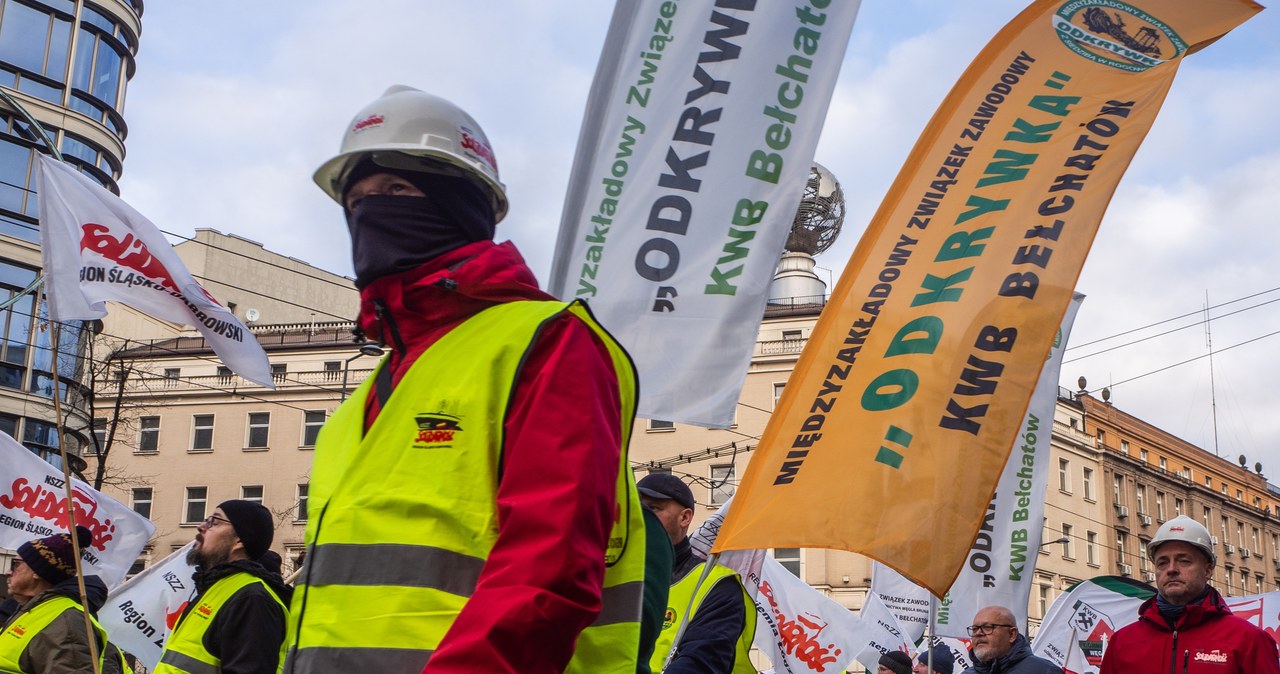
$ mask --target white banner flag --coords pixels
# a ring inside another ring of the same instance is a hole
[[[759,576],[744,577],[744,584],[756,593],[757,625],[753,644],[770,660],[777,673],[805,674],[840,673],[851,663],[856,653],[870,640],[872,631],[848,609],[819,592],[792,573],[771,557],[764,557]]]
[[[617,2],[588,102],[568,191],[549,286],[562,299],[582,298],[635,359],[641,380],[638,416],[707,426],[729,427],[752,352],[769,285],[801,197],[859,3],[851,0],[826,7],[742,0],[627,0]]]
[[[874,592],[869,592],[858,616],[861,623],[870,635],[870,639],[865,639],[854,658],[870,671],[875,671],[880,657],[891,651],[900,651],[911,655],[913,641],[909,640],[905,631],[894,614]]]
[[[49,317],[55,321],[99,319],[107,314],[105,301],[118,301],[160,319],[196,327],[227,367],[249,380],[273,389],[267,355],[247,328],[199,285],[155,225],[114,194],[99,186],[67,164],[38,153],[42,253]]]
[[[877,561],[873,561],[872,578],[870,593],[875,595],[896,618],[908,641],[916,643],[924,636],[929,620],[932,602],[936,601],[928,591],[903,576],[895,570]]]
[[[68,531],[68,510],[64,478],[61,471],[37,456],[6,433],[0,433],[0,547],[12,549],[32,540]],[[85,575],[98,575],[108,587],[120,583],[155,530],[154,524],[124,504],[73,477],[72,490],[76,524],[90,530],[92,542],[80,551]]]
[[[108,633],[110,641],[139,659],[151,670],[157,665],[166,639],[194,592],[193,574],[196,568],[186,562],[186,556],[194,543],[189,543],[159,562],[149,567],[110,593],[107,602],[99,612],[99,621]]]

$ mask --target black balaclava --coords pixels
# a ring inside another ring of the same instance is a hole
[[[346,216],[352,243],[356,287],[362,289],[377,278],[409,270],[468,243],[493,239],[496,225],[492,203],[482,190],[466,179],[450,176],[385,168],[366,158],[353,169],[347,181],[348,188],[361,178],[383,172],[402,177],[428,196],[421,197],[374,195],[363,198]]]

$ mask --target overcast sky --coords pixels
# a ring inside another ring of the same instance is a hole
[[[130,130],[122,196],[166,231],[182,234],[209,227],[258,241],[270,249],[349,276],[348,239],[340,212],[309,180],[314,169],[335,152],[346,122],[390,84],[403,83],[447,97],[477,118],[493,143],[513,207],[498,235],[516,241],[545,285],[583,108],[613,5],[605,0],[514,1],[316,0],[303,4],[224,0],[218,3],[148,2],[135,75],[130,84],[125,114]],[[1067,387],[1084,375],[1091,390],[1114,383],[1113,403],[1175,435],[1231,458],[1244,454],[1280,483],[1280,412],[1276,414],[1280,305],[1280,250],[1280,219],[1274,214],[1280,181],[1280,9],[1262,13],[1185,62],[1157,122],[1115,194],[1077,288],[1088,296],[1079,314],[1061,377]],[[844,234],[817,263],[836,278],[928,118],[975,54],[1026,3],[1012,0],[863,0],[816,158],[838,176],[849,204]],[[1212,379],[1202,315],[1206,299],[1212,308]]]

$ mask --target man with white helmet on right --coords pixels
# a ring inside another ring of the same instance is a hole
[[[1108,642],[1099,674],[1192,674],[1201,673],[1228,674],[1280,674],[1280,654],[1272,637],[1258,627],[1232,614],[1219,593],[1209,585],[1216,561],[1212,539],[1206,527],[1183,514],[1163,524],[1146,548],[1156,570],[1157,595],[1141,605],[1137,621],[1118,630]]]

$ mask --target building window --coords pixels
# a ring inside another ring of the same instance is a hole
[[[153,492],[152,488],[133,488],[131,491],[131,508],[137,513],[145,518],[150,519],[151,515],[153,496]]]
[[[339,378],[342,368],[342,361],[326,361],[323,365],[323,371],[325,375],[325,379],[329,381],[335,381]]]
[[[1184,513],[1184,500],[1181,498],[1175,498],[1174,515],[1179,516]]]
[[[1096,549],[1097,543],[1097,533],[1089,530],[1086,535],[1086,560],[1089,565],[1098,566]]]
[[[309,483],[297,484],[295,519],[296,522],[305,522],[308,518],[308,507]]]
[[[210,414],[193,415],[192,450],[203,451],[212,450],[213,446],[214,420],[215,415]]]
[[[1065,493],[1070,493],[1070,484],[1069,461],[1065,459],[1059,459],[1059,465],[1058,469],[1059,479],[1059,490]]]
[[[138,447],[138,452],[157,452],[160,427],[160,416],[144,416],[139,418],[140,425]]]
[[[1114,476],[1113,483],[1113,501],[1115,505],[1124,505],[1123,493],[1124,481],[1124,476],[1118,474]]]
[[[1160,457],[1158,462],[1159,468],[1162,472],[1167,472],[1167,458],[1163,457]]]
[[[285,380],[287,372],[287,364],[271,364],[270,369],[273,382],[280,383]]]
[[[165,368],[163,371],[163,383],[164,387],[169,388],[176,386],[181,374],[180,368]]]
[[[1051,589],[1048,585],[1038,585],[1038,606],[1040,618],[1043,618],[1047,614],[1047,609],[1051,603],[1050,597]]]
[[[1156,515],[1158,522],[1162,523],[1166,520],[1165,511],[1165,498],[1163,492],[1156,491]]]
[[[1145,485],[1136,485],[1136,507],[1138,515],[1146,514],[1146,490]]]
[[[248,414],[248,425],[246,441],[246,448],[268,448],[270,417],[270,412],[254,412]]]
[[[1243,497],[1242,490],[1237,489],[1236,492],[1236,500],[1242,502],[1243,502]]]
[[[796,577],[801,578],[801,553],[799,548],[774,548],[771,552],[772,557]]]
[[[305,447],[314,447],[318,438],[318,435],[326,419],[326,412],[322,410],[309,410],[304,412],[304,422],[302,434],[302,441],[300,446]]]
[[[1073,559],[1072,548],[1073,544],[1072,537],[1073,527],[1069,524],[1064,523],[1061,529],[1063,538],[1065,539],[1062,544],[1062,554],[1065,559]]]
[[[1140,570],[1143,572],[1147,572],[1150,567],[1149,560],[1147,552],[1146,543],[1140,539],[1138,549],[1139,562]]]
[[[216,369],[215,375],[219,378],[220,383],[225,385],[230,384],[233,374],[233,373],[228,367],[219,365]]]
[[[87,449],[87,452],[94,455],[100,455],[106,448],[106,434],[108,426],[108,419],[104,418],[93,418],[92,425],[93,440]]]
[[[1212,487],[1212,477],[1207,475],[1206,474],[1204,481],[1206,487],[1211,489]]]
[[[264,487],[261,485],[246,485],[241,487],[241,494],[240,499],[256,503],[261,504],[263,500],[263,493]]]
[[[198,487],[187,487],[185,491],[183,515],[183,524],[198,525],[205,519],[206,515],[207,493],[207,487],[200,486]]]
[[[1209,507],[1205,506],[1203,509],[1203,523],[1207,529],[1210,527],[1211,511]]]
[[[711,505],[721,505],[729,500],[735,492],[735,466],[731,464],[711,466],[711,480],[710,501]]]
[[[648,423],[647,430],[652,432],[654,431],[661,432],[674,431],[674,423],[670,421],[654,419],[650,419]]]
[[[775,382],[773,385],[773,400],[771,409],[776,410],[783,393],[785,386],[785,382]]]
[[[1117,558],[1121,563],[1125,563],[1127,542],[1127,535],[1121,532],[1117,532]]]
[[[1094,472],[1092,468],[1083,468],[1082,486],[1084,499],[1090,501],[1094,501],[1095,499],[1093,484],[1093,480]]]

